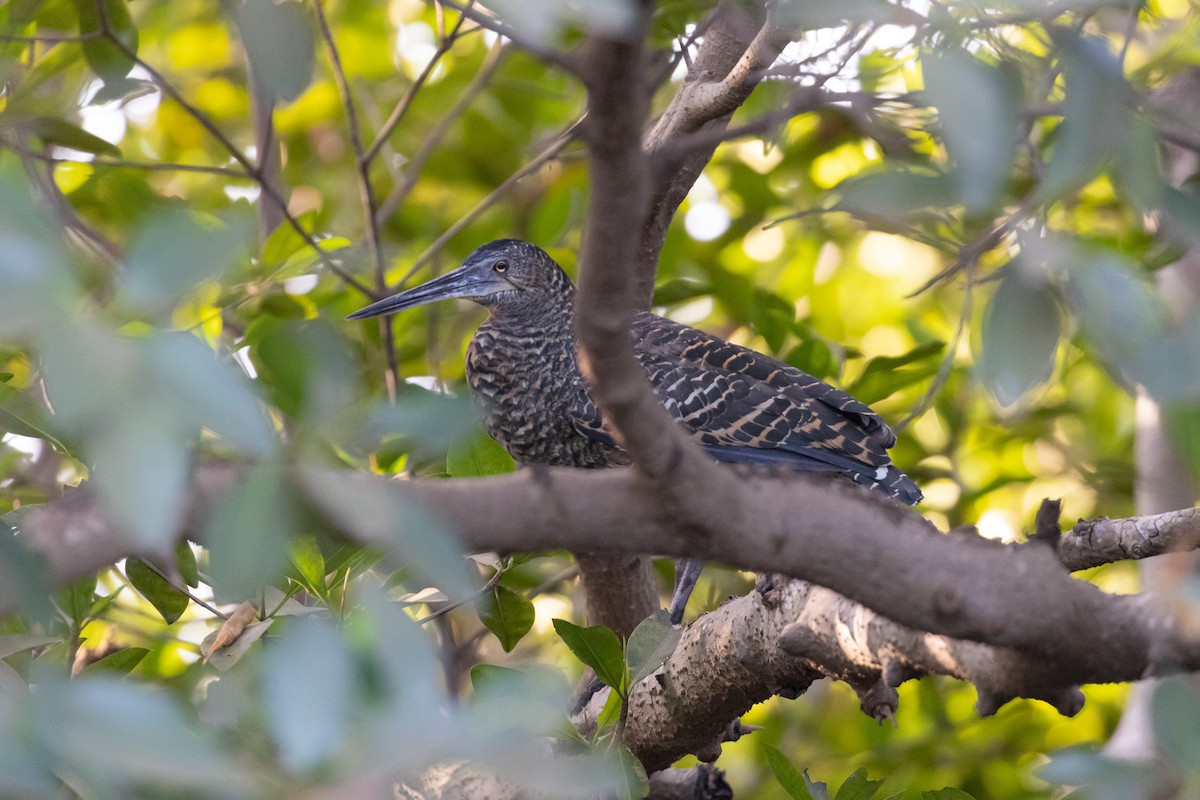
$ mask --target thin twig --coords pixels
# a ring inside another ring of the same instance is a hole
[[[407,112],[420,89],[424,86],[441,59],[452,47],[458,38],[463,24],[467,18],[466,13],[460,13],[459,19],[449,33],[441,38],[438,48],[391,112],[378,133],[375,140],[359,157],[360,163],[372,161]],[[471,0],[465,5],[468,9],[474,6],[475,0]]]
[[[417,623],[422,625],[430,621],[438,618],[461,606],[478,598],[493,590],[499,583],[505,572],[505,569],[497,569],[488,581],[482,587],[457,601],[448,604],[419,619]]]
[[[288,209],[286,201],[262,176],[257,168],[215,124],[209,117],[192,104],[153,66],[137,55],[111,28],[103,2],[97,2],[103,36],[128,59],[145,70],[162,92],[175,102],[227,151],[245,172],[247,177],[252,179],[260,186],[262,194],[277,205],[289,225],[317,255],[323,265],[350,286],[369,297],[377,297],[373,291],[339,266],[312,235]]]
[[[324,12],[322,0],[313,0],[313,7],[319,30],[327,48],[334,78],[342,100],[346,116],[350,142],[355,158],[360,198],[366,220],[368,245],[372,254],[376,291],[382,296],[386,290],[385,269],[374,191],[370,178],[370,162],[365,156],[356,108],[336,44]],[[399,378],[399,372],[392,329],[392,318],[388,314],[379,319],[381,338],[385,347],[387,367],[385,375],[385,383],[389,400],[394,402]]]
[[[56,156],[12,145],[13,150],[31,158],[51,164],[78,164],[152,172],[155,171],[204,173],[236,178],[253,179],[240,171],[227,167],[187,164],[168,162],[148,162],[130,161],[121,159],[95,158],[89,160]]]
[[[405,200],[416,185],[424,165],[435,149],[443,140],[448,129],[470,105],[485,86],[500,63],[500,56],[504,50],[503,40],[497,40],[480,69],[449,110],[440,116],[437,122],[428,133],[419,150],[405,166],[404,176],[380,206],[376,213],[378,223],[382,224]]]

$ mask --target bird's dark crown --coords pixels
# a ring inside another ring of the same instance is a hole
[[[479,246],[464,260],[463,269],[475,271],[488,271],[493,275],[502,277],[508,286],[472,299],[492,310],[494,314],[519,314],[544,310],[570,302],[574,291],[573,284],[559,265],[546,252],[536,245],[518,239],[500,239]]]

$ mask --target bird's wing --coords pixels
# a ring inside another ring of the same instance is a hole
[[[709,448],[745,448],[746,461],[793,461],[814,469],[828,468],[873,474],[891,463],[886,450],[895,443],[895,434],[869,407],[801,370],[703,332],[653,315],[643,314],[635,318],[634,333],[637,355],[660,400],[694,437]]]

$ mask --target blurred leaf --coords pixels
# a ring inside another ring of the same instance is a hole
[[[128,78],[113,80],[106,80],[103,86],[91,99],[91,105],[99,105],[111,102],[125,102],[157,92],[158,88],[152,81]]]
[[[618,39],[625,39],[637,33],[637,10],[632,0],[571,0],[564,2],[557,0],[493,0],[493,6],[503,20],[538,41],[547,42],[558,36],[565,27],[576,24],[589,31]]]
[[[163,313],[173,308],[185,292],[206,281],[217,279],[246,257],[248,229],[235,230],[211,216],[171,209],[153,216],[141,226],[132,239],[126,261],[126,275],[121,287],[127,302],[155,313]]]
[[[7,127],[20,128],[39,138],[47,146],[60,146],[87,153],[117,157],[121,156],[120,149],[109,142],[60,117],[40,116],[15,121],[7,115],[0,114],[0,128]]]
[[[922,800],[975,800],[973,796],[957,788],[948,787],[938,790],[922,792]]]
[[[255,81],[274,97],[284,101],[294,101],[311,82],[315,56],[314,32],[307,11],[301,3],[291,1],[279,2],[272,0],[245,0],[234,13]]]
[[[15,654],[29,650],[43,647],[47,645],[61,643],[61,637],[30,634],[9,634],[0,636],[0,659],[5,659]]]
[[[1179,402],[1168,405],[1161,411],[1174,448],[1187,464],[1194,480],[1200,482],[1200,403]]]
[[[52,444],[58,452],[67,453],[67,448],[46,429],[44,421],[45,413],[40,405],[30,397],[28,393],[0,383],[0,430],[27,437],[43,439]]]
[[[1178,766],[1187,769],[1194,769],[1200,762],[1200,727],[1197,723],[1200,718],[1200,692],[1194,684],[1180,676],[1171,676],[1157,682],[1153,690],[1150,706],[1150,711],[1155,741]]]
[[[847,777],[836,793],[834,800],[871,800],[885,781],[881,780],[868,780],[866,768],[860,768]]]
[[[1002,405],[1010,406],[1036,386],[1048,380],[1053,373],[1061,326],[1057,304],[1047,286],[1034,284],[1014,269],[1003,278],[992,297],[983,321],[979,370],[982,379]]]
[[[355,675],[353,665],[342,641],[332,622],[308,617],[290,623],[287,632],[265,651],[263,663],[264,689],[269,725],[280,752],[280,759],[289,770],[300,773],[308,771],[327,761],[345,745],[343,739],[349,719]]]
[[[504,447],[487,435],[478,435],[469,440],[455,442],[450,446],[446,460],[446,471],[452,477],[480,477],[510,473],[515,471],[516,467],[515,463]]]
[[[204,342],[185,332],[155,337],[149,342],[148,355],[151,376],[177,413],[186,414],[187,427],[202,426],[212,430],[247,455],[266,458],[276,446],[275,434],[249,379],[227,359],[220,360]]]
[[[336,526],[354,531],[360,542],[368,542],[384,551],[391,560],[399,558],[416,569],[433,584],[451,596],[467,596],[475,589],[455,539],[420,507],[404,499],[401,486],[377,479],[351,473],[308,469],[301,475],[308,497]]]
[[[124,0],[77,0],[79,8],[79,29],[81,34],[94,34],[108,31],[124,44],[129,50],[136,54],[139,46],[139,36]],[[122,80],[129,74],[135,63],[123,50],[106,37],[87,39],[82,46],[85,59],[94,72],[105,82]]]
[[[620,642],[613,630],[603,626],[581,627],[561,619],[553,619],[554,630],[577,658],[596,672],[597,678],[620,693],[625,692],[626,665]]]
[[[190,602],[190,598],[162,577],[141,559],[131,558],[126,560],[125,570],[126,576],[135,589],[153,605],[167,624],[172,624],[185,612]]]
[[[775,746],[763,743],[761,747],[770,768],[780,786],[784,789],[793,800],[829,800],[822,783],[820,793],[815,795],[809,791],[810,783],[806,775],[802,775],[787,757]]]
[[[641,681],[659,669],[673,653],[682,635],[682,629],[673,627],[669,621],[669,612],[660,610],[641,622],[630,634],[626,648],[626,655],[630,676],[630,687],[635,686]]]
[[[1065,111],[1052,154],[1037,192],[1043,203],[1076,188],[1091,179],[1124,142],[1129,130],[1133,94],[1123,75],[1120,62],[1101,38],[1079,37],[1072,32],[1051,27],[1050,32],[1061,49],[1065,90]]]
[[[804,342],[789,350],[784,360],[789,364],[798,368],[818,378],[823,379],[836,374],[840,365],[829,346],[818,338],[808,338]]]
[[[785,0],[776,12],[780,24],[788,28],[808,31],[851,24],[884,23],[914,24],[924,20],[919,14],[907,8],[881,0]]]
[[[101,674],[124,675],[130,673],[150,652],[147,648],[131,647],[126,647],[111,653],[85,667],[82,674],[88,675]]]
[[[794,306],[776,295],[756,287],[754,293],[754,299],[751,305],[751,321],[756,331],[763,336],[772,351],[776,351],[783,347],[787,336],[791,333],[795,319],[795,310]]]
[[[969,214],[986,213],[997,204],[1012,162],[1019,136],[1021,92],[1017,80],[1001,67],[991,65],[964,51],[946,51],[921,56],[921,64],[928,98],[937,109],[948,153],[954,166],[954,175],[958,183],[958,196]]]
[[[490,593],[481,599],[478,605],[479,616],[484,625],[496,636],[505,652],[510,652],[531,629],[535,620],[535,609],[533,603],[523,594],[498,583]]]
[[[473,690],[478,695],[494,692],[498,688],[502,687],[506,690],[510,681],[519,678],[520,670],[489,664],[474,664],[470,670],[470,678]]]
[[[652,302],[656,306],[670,306],[696,299],[710,294],[712,290],[708,283],[689,278],[675,278],[656,285]]]
[[[241,481],[219,500],[205,527],[205,541],[210,554],[211,583],[219,596],[234,599],[250,596],[264,585],[275,581],[285,567],[288,538],[294,527],[294,501],[285,482],[282,465],[264,460],[250,468]]]
[[[940,364],[940,356],[945,346],[943,342],[934,341],[919,345],[901,356],[882,356],[869,359],[861,375],[847,388],[847,392],[862,402],[869,404],[876,402],[903,388],[935,374]]]
[[[59,615],[48,599],[51,586],[49,564],[44,555],[27,547],[23,538],[16,535],[12,526],[20,526],[20,519],[27,510],[35,507],[26,506],[9,513],[0,518],[0,605],[10,609],[19,609],[31,619],[38,620],[58,619]]]
[[[1039,778],[1060,785],[1080,787],[1086,800],[1127,800],[1131,798],[1165,796],[1160,794],[1167,786],[1170,779],[1163,771],[1149,764],[1108,758],[1097,752],[1082,747],[1063,750],[1052,756],[1049,762],[1035,772]]]
[[[892,228],[876,224],[881,220],[899,225],[932,209],[944,206],[948,197],[953,196],[955,187],[950,177],[944,174],[898,169],[887,169],[857,175],[844,181],[835,188],[841,198],[834,208],[854,214],[876,227]]]
[[[141,684],[100,676],[84,676],[69,683],[43,673],[39,679],[38,701],[34,706],[37,727],[44,742],[52,747],[57,760],[81,779],[83,792],[90,795],[100,786],[129,787],[143,782],[171,786],[173,791],[196,791],[210,795],[249,790],[250,781],[239,765],[219,748],[213,740],[189,727],[173,695]],[[140,793],[128,790],[117,795],[134,796]]]

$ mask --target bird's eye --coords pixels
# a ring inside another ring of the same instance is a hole
[[[493,266],[493,270],[497,273],[502,274],[506,272],[509,267],[509,263],[505,260],[498,260]]]

